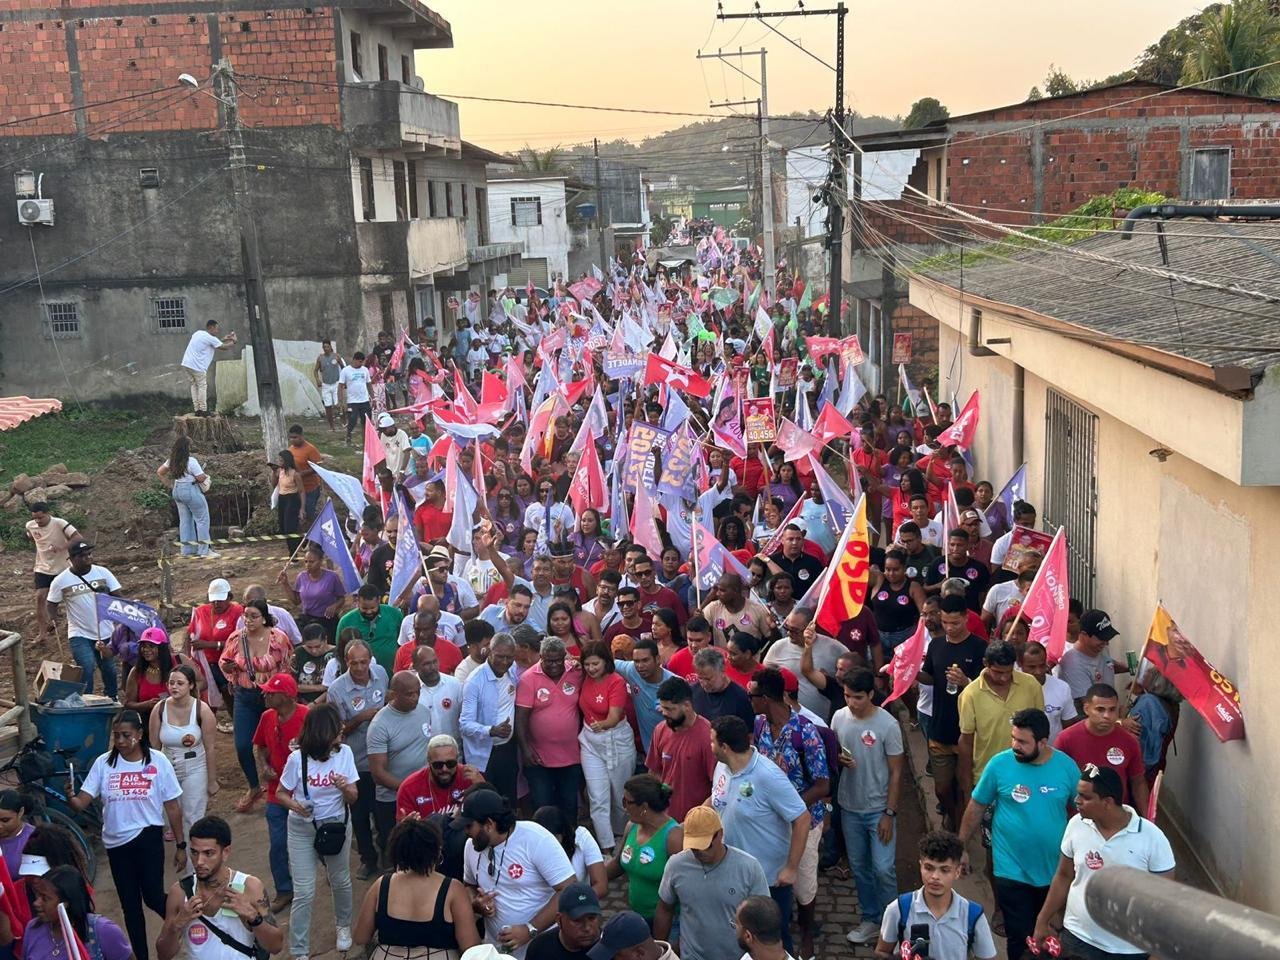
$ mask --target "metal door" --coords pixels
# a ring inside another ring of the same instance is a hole
[[[1083,407],[1053,390],[1048,390],[1046,400],[1046,442],[1044,523],[1049,533],[1065,526],[1068,557],[1071,595],[1089,609],[1093,603],[1096,570],[1094,558],[1097,506],[1096,456],[1097,450],[1097,417]]]

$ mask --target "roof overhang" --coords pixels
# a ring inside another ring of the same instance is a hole
[[[864,152],[878,152],[913,149],[926,149],[945,145],[950,136],[949,129],[945,127],[893,131],[865,134],[850,138]]]
[[[454,46],[450,22],[418,0],[344,0],[342,7],[361,11],[372,23],[389,28],[399,37],[410,40],[415,49],[448,49]]]

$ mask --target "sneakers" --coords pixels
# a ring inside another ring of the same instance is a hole
[[[848,932],[846,939],[849,943],[863,945],[874,942],[878,937],[880,928],[878,924],[868,921],[863,921],[857,928]]]
[[[205,559],[220,559],[222,555],[216,551],[210,550],[202,556]]]
[[[233,722],[230,717],[222,716],[217,720],[217,729],[219,733],[228,734],[233,734],[234,730]]]
[[[335,947],[340,952],[346,952],[351,948],[353,941],[350,927],[344,926],[338,926],[336,929],[336,942]]]
[[[293,902],[294,895],[292,891],[279,892],[271,904],[270,908],[273,914],[279,914]]]

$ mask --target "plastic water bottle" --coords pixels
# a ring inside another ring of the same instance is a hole
[[[954,681],[949,679],[946,686],[946,693],[953,696],[958,693],[958,684]],[[958,664],[953,664],[952,667],[958,667]]]

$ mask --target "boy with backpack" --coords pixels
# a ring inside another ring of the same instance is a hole
[[[905,960],[913,956],[926,956],[933,960],[992,960],[997,954],[989,925],[981,904],[969,901],[953,891],[954,882],[960,877],[964,846],[956,835],[945,831],[932,831],[922,838],[919,845],[922,885],[920,889],[902,894],[886,907],[876,948],[876,957],[887,960],[897,953]]]

